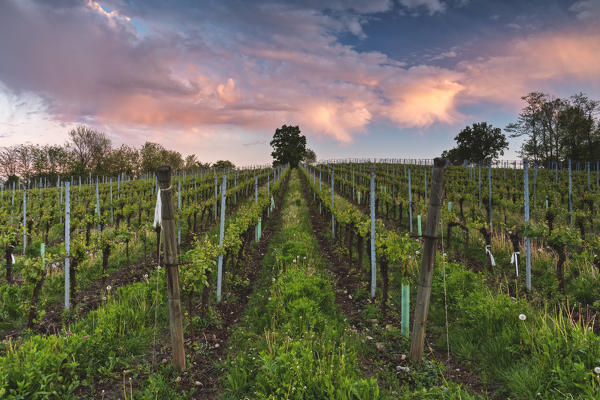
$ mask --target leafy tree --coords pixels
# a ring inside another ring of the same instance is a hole
[[[85,126],[81,125],[69,132],[69,137],[70,141],[67,146],[73,156],[73,165],[72,172],[75,174],[83,174],[86,172],[95,172],[102,167],[103,163],[106,159],[111,150],[111,140],[103,133],[97,131]]]
[[[231,161],[227,160],[219,160],[212,165],[212,168],[219,170],[224,170],[233,169],[236,167],[235,166]]]
[[[170,165],[173,170],[178,170],[182,168],[183,164],[183,159],[180,153],[168,150],[158,143],[146,142],[140,150],[141,166],[141,172],[152,172],[162,165]]]
[[[298,163],[305,157],[306,149],[306,137],[302,135],[299,127],[283,125],[282,127],[277,129],[270,144],[274,150],[271,154],[274,159],[273,166],[283,165],[289,163],[291,167],[297,167]]]
[[[107,163],[108,169],[107,174],[112,174],[125,173],[126,175],[133,176],[138,174],[140,169],[140,152],[136,149],[123,144],[120,148],[114,149],[110,155],[109,162]]]
[[[488,163],[495,159],[500,155],[504,155],[504,150],[508,148],[508,143],[504,134],[502,133],[500,128],[495,128],[485,122],[471,124],[472,127],[466,126],[455,138],[458,147],[443,152],[442,157],[446,158],[455,164],[459,164],[466,160],[479,163]]]
[[[521,150],[521,156],[528,157],[535,162],[544,163],[551,161],[595,159],[600,155],[600,130],[599,123],[595,118],[600,108],[600,102],[590,99],[582,93],[577,94],[567,99],[561,99],[539,92],[533,92],[522,97],[526,104],[516,122],[509,124],[505,130],[510,133],[512,137],[525,137]]]
[[[311,149],[307,149],[304,157],[303,161],[309,164],[315,163],[317,161],[317,157],[315,152]]]

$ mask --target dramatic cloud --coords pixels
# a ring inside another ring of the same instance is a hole
[[[443,69],[421,63],[409,65],[382,52],[361,50],[340,38],[349,36],[359,41],[368,39],[365,27],[385,12],[395,12],[392,1],[332,1],[263,2],[249,6],[242,2],[199,3],[189,0],[175,6],[158,0],[137,1],[133,0],[80,1],[72,0],[6,0],[0,3],[0,80],[9,99],[25,95],[36,108],[61,124],[86,122],[133,137],[140,133],[156,135],[158,130],[185,131],[178,139],[191,141],[200,134],[208,135],[229,127],[242,130],[271,132],[283,123],[299,124],[306,134],[331,138],[349,144],[357,134],[365,133],[373,122],[384,122],[398,128],[426,128],[435,124],[453,124],[465,121],[460,105],[483,101],[515,105],[526,92],[561,84],[566,78],[583,84],[598,81],[600,45],[600,30],[592,28],[575,31],[548,31],[505,43],[489,43],[485,57],[465,59]],[[466,3],[435,0],[398,0],[403,8],[429,15],[440,14]],[[581,0],[570,8],[578,18],[587,19],[598,2]],[[428,62],[459,59],[466,53],[452,46],[429,58]]]
[[[473,61],[464,61],[458,64],[458,70],[463,73],[467,84],[464,96],[472,101],[486,100],[500,103],[515,102],[526,93],[536,90],[551,90],[567,81],[590,90],[600,90],[597,78],[600,74],[600,31],[587,30],[576,32],[554,32],[535,35],[514,41],[502,48],[498,55]]]

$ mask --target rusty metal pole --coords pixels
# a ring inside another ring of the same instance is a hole
[[[181,309],[177,246],[176,234],[175,213],[173,201],[173,193],[171,185],[171,166],[162,166],[157,169],[157,176],[160,188],[161,204],[161,225],[163,233],[164,253],[164,262],[166,269],[167,288],[168,292],[169,318],[170,333],[172,341],[173,355],[174,367],[179,370],[185,370],[185,355],[183,335],[182,313]]]
[[[424,345],[427,317],[432,287],[432,282],[435,259],[437,236],[444,190],[444,172],[447,165],[447,161],[437,157],[434,161],[434,166],[431,190],[425,234],[423,235],[424,239],[424,247],[418,285],[418,290],[413,327],[411,339],[410,359],[415,362],[421,363]]]

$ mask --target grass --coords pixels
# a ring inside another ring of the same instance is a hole
[[[335,304],[332,283],[329,277],[323,270],[323,262],[320,257],[318,243],[312,233],[307,206],[303,198],[297,171],[294,171],[284,200],[280,230],[272,239],[264,261],[264,267],[260,281],[250,299],[245,320],[235,331],[229,358],[222,366],[225,373],[223,381],[225,388],[223,399],[253,398],[258,399],[288,398],[293,399],[380,399],[379,388],[375,379],[364,377],[359,367],[359,353],[363,345],[362,340],[350,330]]]

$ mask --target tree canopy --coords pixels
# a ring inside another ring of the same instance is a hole
[[[299,162],[304,159],[306,152],[306,137],[302,135],[299,127],[283,125],[282,127],[277,129],[270,144],[274,150],[271,154],[274,160],[273,162],[273,166],[282,165],[289,163],[291,167],[297,167]]]
[[[551,161],[562,161],[567,159],[578,160],[594,160],[600,158],[600,122],[597,118],[600,107],[600,102],[591,99],[581,93],[574,95],[567,99],[558,98],[539,92],[532,92],[521,98],[526,103],[516,122],[508,125],[505,130],[510,132],[512,137],[525,137],[519,155],[531,158],[533,162],[544,163]]]
[[[224,170],[235,169],[235,164],[228,160],[219,160],[212,165],[212,168],[220,170]]]
[[[0,147],[0,179],[10,182],[16,182],[20,179],[33,180],[46,178],[55,181],[59,176],[114,175],[124,173],[130,176],[138,176],[143,173],[155,171],[158,166],[167,164],[176,170],[193,170],[210,168],[210,164],[198,161],[194,155],[187,156],[185,161],[179,152],[167,149],[158,143],[147,142],[139,148],[122,145],[118,148],[114,148],[110,139],[106,134],[86,126],[79,126],[69,132],[68,141],[63,145],[48,145],[22,144],[4,147]]]
[[[465,127],[455,138],[457,146],[451,150],[442,152],[442,157],[449,159],[454,164],[459,164],[465,161],[480,163],[488,163],[504,154],[504,150],[508,148],[508,143],[506,137],[502,132],[500,128],[494,128],[491,124],[489,125],[484,121],[479,123],[474,123],[470,126]]]
[[[305,155],[303,159],[303,161],[309,164],[315,163],[317,161],[317,157],[315,152],[311,149],[306,149]]]

